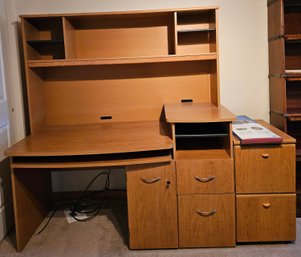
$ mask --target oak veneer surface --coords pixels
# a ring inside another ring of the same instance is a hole
[[[14,145],[4,153],[8,156],[54,156],[75,155],[98,154],[123,153],[132,152],[147,151],[168,149],[172,149],[172,141],[168,134],[169,132],[165,124],[156,121],[149,121],[145,122],[129,122],[119,123],[93,124],[66,126],[62,126],[47,128],[39,132],[30,135],[18,143]]]
[[[296,139],[295,139],[282,131],[273,126],[262,120],[258,120],[255,122],[257,122],[279,136],[282,137],[283,141],[282,144],[294,144],[296,143]],[[240,140],[233,136],[233,139],[234,145],[240,145]]]
[[[296,240],[296,194],[255,194],[253,195],[238,195],[236,200],[237,212],[237,241],[242,242],[289,241]]]
[[[160,164],[154,164],[131,166],[127,167],[127,186],[128,208],[129,238],[129,244],[131,249],[160,248],[178,248],[177,209],[176,185],[175,170],[175,166],[174,161],[170,163]]]
[[[232,113],[222,106],[218,107],[211,103],[172,103],[168,104],[164,104],[165,113],[166,117],[166,121],[170,123],[179,123],[183,122],[183,123],[187,122],[191,123],[198,122],[216,122],[231,121],[235,119],[235,117]]]

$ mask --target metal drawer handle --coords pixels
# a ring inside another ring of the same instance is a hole
[[[210,176],[204,178],[197,176],[195,176],[195,180],[199,181],[200,182],[208,182],[216,178],[215,177],[215,176],[210,175]]]
[[[157,182],[162,179],[160,178],[162,177],[159,177],[151,179],[142,177],[141,180],[144,182],[149,184]]]
[[[213,210],[207,212],[205,211],[196,211],[197,213],[198,214],[202,216],[207,217],[212,215],[217,212],[214,208]]]
[[[263,207],[267,209],[270,208],[271,204],[268,202],[264,203],[263,202]]]
[[[264,153],[260,155],[263,157],[261,158],[268,159],[269,158],[269,154],[268,153]]]

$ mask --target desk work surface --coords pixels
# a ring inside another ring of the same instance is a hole
[[[170,137],[168,128],[165,124],[158,121],[146,121],[144,122],[122,122],[112,123],[90,124],[65,126],[49,127],[39,132],[33,133],[8,149],[5,153],[8,156],[18,157],[19,156],[60,156],[83,155],[126,153],[161,150],[172,149],[173,145]]]
[[[226,121],[226,122],[235,120],[235,116],[232,113],[222,106],[218,107],[211,103],[193,103],[187,102],[189,103],[176,103],[164,104],[164,108],[167,122],[172,123],[183,123],[187,122],[191,123],[198,122],[221,122]]]

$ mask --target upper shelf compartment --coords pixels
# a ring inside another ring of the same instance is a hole
[[[23,28],[25,40],[24,41],[25,43],[24,48],[27,54],[27,58],[30,60],[38,60],[61,59],[65,59],[64,43],[62,23],[62,17],[33,17],[31,18],[26,18],[23,23]]]
[[[173,13],[147,13],[143,14],[102,15],[96,16],[78,16],[68,17],[64,19],[64,24],[66,43],[66,57],[70,59],[101,58],[117,58],[147,56],[165,56],[175,53],[174,46],[174,30]]]
[[[188,54],[205,53],[209,53],[216,52],[216,25],[215,10],[199,10],[197,11],[187,12],[185,11],[181,12],[177,12],[177,17],[176,19],[177,23],[176,27],[177,37],[177,54]]]

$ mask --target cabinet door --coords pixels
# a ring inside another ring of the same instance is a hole
[[[235,204],[234,194],[209,194],[200,195],[194,194],[196,195],[179,195],[178,200],[179,226],[179,247],[212,247],[235,246],[235,211],[234,202]]]
[[[234,193],[234,183],[233,164],[233,160],[229,159],[214,159],[210,160],[176,160],[177,174],[177,181],[178,193],[181,194],[206,193]]]
[[[175,167],[174,162],[167,164],[155,164],[131,166],[127,168],[127,188],[128,210],[129,236],[129,244],[131,249],[160,248],[178,248],[177,209],[175,175]]]
[[[296,211],[296,198],[294,194],[274,195],[265,194],[261,195],[237,195],[237,241],[240,242],[273,241],[290,241],[296,239],[296,219],[295,215]]]
[[[235,147],[235,161],[236,183],[236,189],[237,193],[261,193],[284,192],[291,193],[295,192],[295,144],[284,144],[279,146],[265,146],[261,147],[257,146],[256,147],[252,146]]]

